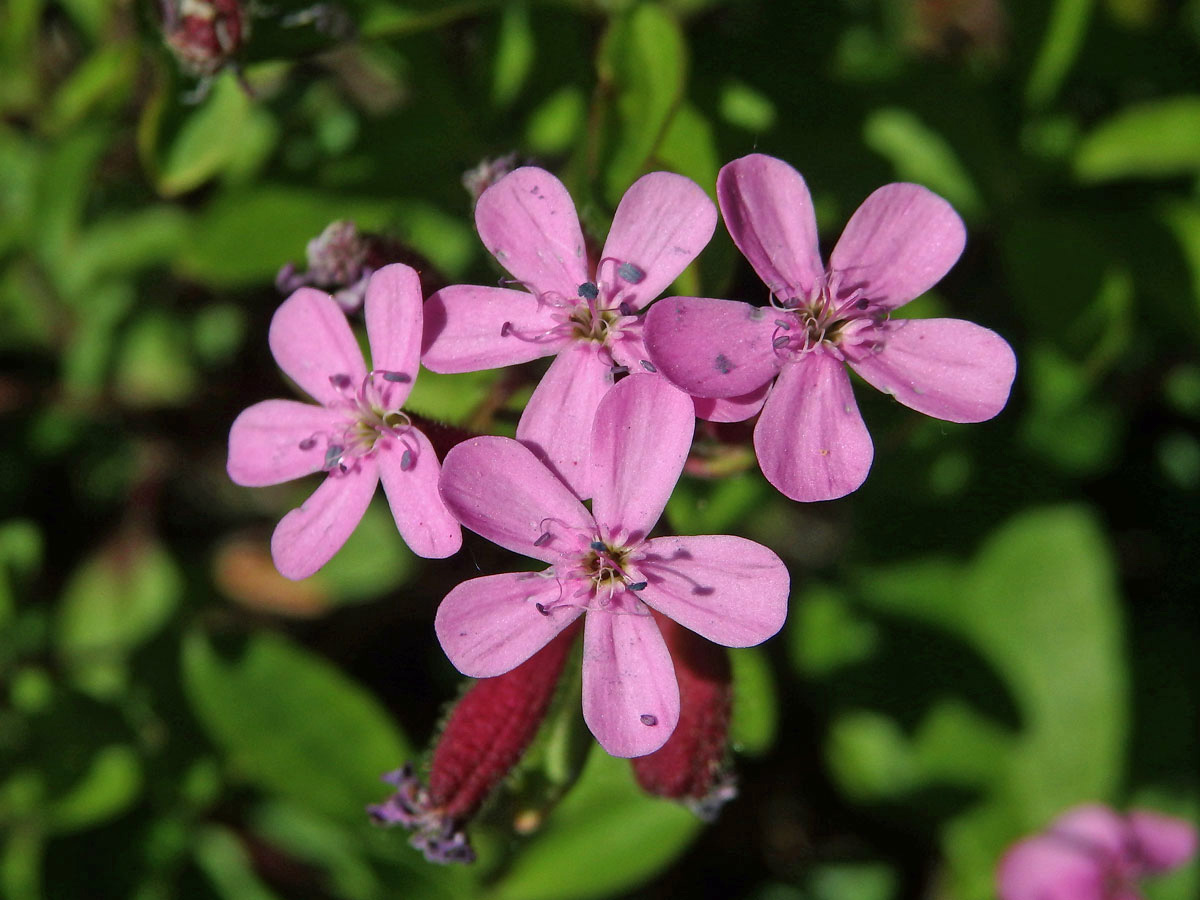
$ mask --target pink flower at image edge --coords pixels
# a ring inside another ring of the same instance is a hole
[[[765,478],[792,500],[815,501],[842,497],[861,486],[873,460],[873,447],[852,392],[845,364],[870,384],[913,409],[951,422],[979,422],[995,416],[1006,404],[1017,366],[1011,348],[998,334],[959,319],[891,319],[892,312],[937,284],[958,258],[966,241],[964,225],[946,201],[917,184],[889,184],[873,192],[851,217],[825,268],[821,259],[811,198],[801,174],[783,161],[757,153],[728,163],[718,177],[718,199],[730,235],[771,292],[771,304],[763,308],[725,299],[668,297],[649,309],[643,339],[655,367],[673,383],[698,398],[758,397],[764,404],[754,432],[755,449]],[[746,419],[759,410],[747,403]]]
[[[1139,900],[1138,882],[1145,877],[1161,874],[1182,866],[1197,853],[1197,829],[1187,821],[1150,811],[1136,809],[1124,816],[1105,806],[1096,804],[1074,807],[1055,820],[1045,831],[1018,842],[1006,852],[995,873],[1000,900]]]
[[[505,366],[555,356],[522,415],[515,435],[584,498],[589,497],[587,453],[596,406],[614,383],[614,368],[638,374],[650,370],[642,340],[640,311],[670,285],[711,239],[717,219],[716,207],[697,184],[675,173],[653,172],[637,180],[621,199],[599,261],[591,265],[574,203],[563,184],[546,170],[523,166],[506,175],[482,194],[476,207],[476,228],[485,247],[525,290],[467,285],[450,286],[432,294],[426,304],[426,331],[423,363],[433,372],[455,373]]]
[[[369,371],[343,311],[330,295],[306,287],[295,292],[277,309],[269,328],[269,346],[282,371],[320,405],[284,399],[262,401],[239,414],[230,431],[227,470],[233,482],[245,486],[267,486],[326,471],[326,479],[301,507],[286,514],[275,530],[270,547],[277,569],[286,577],[299,580],[316,572],[341,548],[363,516],[381,480],[400,534],[417,555],[442,559],[461,547],[461,530],[436,491],[440,467],[432,445],[401,411],[417,376],[422,328],[421,288],[416,273],[408,266],[396,264],[379,269],[368,282],[365,309],[368,339],[375,368]]]
[[[759,643],[780,630],[786,614],[789,580],[786,568],[772,550],[738,536],[648,537],[674,488],[690,446],[694,422],[691,399],[659,378],[624,378],[600,402],[593,429],[590,458],[593,497],[592,512],[526,447],[504,437],[482,437],[459,444],[447,454],[440,488],[448,506],[466,527],[510,550],[550,564],[548,570],[487,576],[464,582],[449,592],[437,611],[434,628],[449,659],[465,675],[481,678],[502,674],[523,662],[584,613],[583,714],[590,729],[610,755],[632,757],[650,753],[662,746],[676,726],[681,708],[672,659],[651,613],[651,608],[715,643],[740,647]]]

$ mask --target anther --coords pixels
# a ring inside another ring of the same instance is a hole
[[[408,374],[396,371],[385,371],[381,373],[385,381],[393,383],[408,383],[413,380]]]
[[[535,607],[539,613],[543,616],[550,616],[550,611],[541,603],[536,601]]]
[[[857,309],[864,310],[868,308],[870,304],[869,300],[864,298],[859,300],[854,304]]]
[[[653,373],[657,373],[657,369],[655,365],[648,360],[644,359],[640,361],[641,366],[648,372]]]
[[[775,349],[781,349],[789,344],[790,340],[788,336],[784,335],[774,339],[772,343]]]
[[[628,585],[628,589],[636,592],[644,590],[648,585],[648,581],[643,581],[635,583]]]
[[[634,284],[640,283],[645,278],[645,274],[640,268],[627,261],[622,263],[618,268],[618,276],[627,283]]]
[[[548,531],[541,534],[533,543],[534,547],[542,547],[551,541],[553,537],[551,533]]]
[[[607,548],[604,542],[600,540],[590,542],[590,548],[595,551],[599,552],[603,552],[607,550]]]
[[[781,319],[776,319],[775,324],[782,328],[786,330],[790,330],[793,324],[787,320]]]
[[[300,450],[305,451],[312,450],[316,445],[318,440],[314,437],[308,437],[300,442],[298,446]]]
[[[653,726],[657,725],[657,717],[651,714],[642,714],[638,717],[642,723],[647,726]]]
[[[614,377],[628,374],[629,370],[627,366],[619,365],[614,364],[609,371]]]
[[[500,337],[507,337],[511,333],[512,327],[512,322],[506,321],[502,323],[500,331]]]
[[[339,391],[343,391],[349,389],[352,385],[352,380],[349,375],[343,373],[340,373],[329,376],[329,380],[332,386]]]
[[[338,463],[344,451],[343,447],[339,445],[331,445],[327,448],[324,466],[327,469],[331,468]]]
[[[412,469],[414,464],[414,458],[411,449],[405,449],[401,457],[400,464],[401,471],[408,471]]]
[[[630,317],[635,316],[637,311],[628,301],[622,301],[618,306],[618,310],[622,316]]]
[[[599,293],[598,287],[593,282],[586,282],[578,286],[578,293],[581,298],[589,300],[593,300],[597,298]]]

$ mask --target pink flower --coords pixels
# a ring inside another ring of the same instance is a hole
[[[1197,850],[1197,830],[1188,822],[1153,812],[1135,810],[1125,817],[1102,805],[1083,805],[1064,813],[1044,832],[1020,841],[1008,850],[997,869],[997,885],[1001,900],[1140,900],[1137,881],[1146,876],[1162,873],[1185,864]]]
[[[745,418],[763,409],[753,435],[756,451],[764,476],[789,498],[804,501],[834,499],[860,487],[872,463],[873,445],[855,403],[844,362],[872,385],[917,411],[953,422],[978,422],[995,416],[1006,403],[1015,373],[1015,356],[1006,341],[988,329],[957,319],[892,320],[891,312],[934,286],[959,258],[966,234],[960,218],[944,200],[916,184],[889,184],[872,193],[850,219],[825,268],[819,253],[816,224],[809,193],[801,175],[783,161],[756,153],[728,163],[718,175],[718,198],[729,233],[770,290],[771,306],[762,308],[727,300],[679,297],[662,300],[647,315],[644,340],[653,363],[669,380],[698,398],[744,397]]]
[[[556,358],[530,399],[515,434],[583,498],[591,496],[585,477],[592,421],[599,401],[614,383],[614,367],[639,372],[649,365],[641,338],[642,321],[636,313],[659,295],[699,253],[714,233],[717,210],[700,187],[683,176],[664,172],[648,173],[632,185],[619,204],[599,262],[591,266],[574,204],[561,181],[542,169],[523,166],[506,175],[482,194],[475,209],[477,229],[485,246],[525,290],[462,285],[443,288],[427,300],[424,364],[434,372],[455,373],[510,365],[556,354]]]
[[[315,573],[338,551],[358,524],[381,479],[399,531],[415,554],[438,559],[455,553],[461,545],[461,529],[440,500],[437,488],[440,466],[430,442],[401,412],[417,374],[422,324],[421,290],[417,274],[406,265],[389,265],[374,273],[367,287],[365,310],[368,337],[375,368],[368,372],[359,346],[340,307],[328,294],[304,287],[282,302],[269,327],[269,346],[280,369],[321,405],[281,399],[263,401],[241,412],[231,428],[227,469],[232,481],[245,486],[267,486],[326,470],[326,480],[302,506],[286,514],[272,535],[271,550],[277,569],[288,578],[299,579]]]
[[[590,461],[593,490],[592,512],[523,444],[501,437],[482,437],[459,444],[446,455],[441,490],[447,505],[465,526],[504,547],[551,564],[545,571],[492,575],[463,582],[446,596],[435,615],[435,632],[452,663],[465,675],[481,678],[502,674],[523,662],[584,613],[583,714],[590,729],[609,754],[629,757],[649,754],[663,745],[679,721],[680,697],[671,657],[650,610],[655,610],[708,639],[727,646],[750,646],[773,636],[785,620],[789,581],[785,566],[770,549],[740,537],[720,536],[646,538],[676,484],[690,445],[694,421],[691,400],[659,378],[629,377],[618,383],[599,404],[592,433]]]

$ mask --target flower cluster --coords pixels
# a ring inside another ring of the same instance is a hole
[[[423,304],[417,273],[407,265],[363,266],[357,256],[346,283],[365,278],[365,320],[373,367],[368,369],[338,301],[302,286],[281,305],[270,327],[270,347],[281,369],[319,405],[269,399],[242,412],[230,432],[228,473],[240,485],[266,485],[325,471],[324,484],[280,522],[270,543],[277,568],[291,579],[312,575],[344,544],[382,481],[398,530],[415,553],[427,557],[449,557],[462,544],[460,525],[547,568],[472,578],[452,589],[437,610],[434,630],[452,664],[478,681],[455,709],[435,751],[428,790],[407,769],[389,776],[398,793],[371,811],[379,822],[406,824],[430,859],[469,860],[463,826],[532,738],[575,635],[582,632],[582,709],[588,727],[609,754],[635,758],[635,774],[646,789],[711,813],[732,791],[723,760],[731,694],[725,648],[756,645],[779,631],[786,615],[790,575],[774,551],[739,536],[652,536],[691,449],[696,417],[731,423],[759,416],[753,439],[763,473],[786,497],[807,501],[839,498],[864,482],[873,449],[843,365],[913,409],[957,423],[988,419],[1004,407],[1015,372],[1014,354],[1002,337],[956,319],[891,320],[891,312],[936,284],[962,252],[966,230],[947,202],[917,185],[893,184],[874,192],[851,218],[826,267],[820,258],[811,201],[801,175],[781,160],[754,154],[723,167],[717,185],[720,211],[735,242],[768,287],[767,306],[714,298],[670,297],[650,305],[702,251],[714,233],[719,212],[700,185],[674,173],[654,172],[639,179],[622,198],[602,250],[590,253],[572,199],[554,175],[534,167],[517,167],[481,192],[474,212],[480,239],[513,280],[500,287],[453,285],[436,290]],[[422,364],[434,372],[457,373],[522,363],[554,357],[517,424],[516,439],[478,434],[459,441],[440,463],[429,440],[402,409]]]

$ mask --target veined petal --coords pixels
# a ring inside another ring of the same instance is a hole
[[[855,491],[865,480],[873,458],[872,443],[853,396],[849,379],[841,362],[817,350],[784,367],[767,400],[754,432],[754,443],[760,466],[766,479],[790,499],[807,502],[834,499]]]
[[[276,528],[271,538],[271,553],[278,571],[289,579],[301,579],[314,574],[342,547],[366,511],[378,482],[378,471],[372,459],[361,459],[356,467],[344,473],[331,474],[301,506],[285,515]]]
[[[941,280],[961,255],[966,239],[965,226],[948,202],[925,188],[915,184],[893,183],[875,190],[852,215],[831,256],[830,269],[838,298],[843,298],[856,289],[861,289],[863,298],[869,301],[872,309],[894,309],[919,296]]]
[[[657,537],[644,544],[635,564],[648,586],[638,594],[643,602],[687,628],[716,643],[732,647],[745,647],[760,643],[778,632],[786,618],[790,579],[785,565],[775,553],[760,544],[743,538],[730,536]]]
[[[635,757],[654,752],[666,742],[677,724],[680,710],[679,692],[670,655],[652,616],[593,610],[586,616],[583,664],[583,710],[586,723],[602,747],[612,756]]]
[[[465,285],[453,285],[436,292],[424,304],[424,349],[421,361],[431,371],[442,373],[458,373],[518,364],[557,352],[570,341],[569,334],[550,333],[559,324],[553,316],[553,310],[528,292],[507,289]]]
[[[597,274],[598,279],[608,295],[638,310],[663,292],[711,240],[717,219],[716,207],[701,187],[684,176],[667,172],[653,172],[639,178],[623,196],[616,210]],[[622,272],[623,263],[633,267]]]
[[[417,428],[409,428],[402,436],[395,438],[380,438],[375,445],[376,460],[380,476],[397,528],[408,546],[416,555],[427,558],[445,558],[459,551],[462,541],[461,527],[442,500],[438,488],[440,466],[435,452],[427,437]]]
[[[646,315],[643,338],[652,363],[670,381],[696,397],[739,397],[760,389],[776,375],[782,363],[772,343],[779,328],[770,308],[761,308],[735,301],[708,298],[668,297],[653,305]]]
[[[761,154],[752,154],[728,163],[720,171],[717,182],[717,194],[725,224],[734,242],[775,296],[785,300],[793,297],[810,298],[823,282],[824,270],[819,250],[817,226],[810,195],[802,175],[782,160]]]
[[[1128,816],[1128,823],[1140,850],[1140,858],[1147,874],[1155,874],[1169,871],[1183,865],[1196,854],[1198,842],[1197,828],[1188,821],[1147,810],[1132,810]]]
[[[909,407],[925,414],[953,422],[978,422],[994,417],[1006,404],[1015,374],[1016,360],[1010,345],[995,332],[970,322],[954,319],[887,320],[861,330],[861,343],[845,347],[846,361],[865,381]]]
[[[581,534],[585,542],[591,540],[596,528],[593,517],[565,485],[527,447],[512,439],[495,436],[484,436],[459,443],[448,452],[443,462],[439,491],[451,513],[466,527],[497,544],[521,554],[548,562],[554,562],[587,548],[579,544]]]
[[[556,580],[541,573],[526,572],[494,575],[469,580],[458,585],[442,600],[435,617],[435,631],[445,653],[455,667],[469,677],[484,678],[503,674],[528,659],[577,618],[584,610],[575,606],[551,606],[560,596],[562,588]],[[539,602],[547,610],[544,614],[537,609]]]
[[[356,389],[365,377],[366,370],[360,349],[341,308],[329,295],[310,288],[300,288],[282,303],[273,316],[269,329],[268,340],[271,351],[278,365],[300,388],[322,404],[330,405],[343,399],[343,393],[330,382],[331,376],[346,375]]]
[[[388,403],[395,408],[401,407],[411,391],[418,372],[423,331],[422,292],[418,274],[408,265],[392,264],[375,271],[368,282],[365,303],[365,321],[374,370],[404,375],[408,380],[391,383],[388,389]]]
[[[605,539],[635,541],[644,538],[657,521],[678,480],[691,445],[695,422],[693,402],[688,395],[660,377],[629,376],[609,390],[599,404],[592,429],[591,478],[594,516]]]
[[[559,353],[533,393],[518,423],[515,437],[527,446],[583,500],[591,496],[591,474],[589,465],[592,424],[601,399],[614,384],[610,364],[601,357],[602,346],[592,343],[576,342]]]
[[[566,188],[550,173],[537,167],[523,167],[515,170],[484,191],[477,202],[475,216],[478,233],[485,246],[514,278],[535,293],[555,291],[568,298],[576,297],[580,285],[590,280],[583,236],[574,204]]]
[[[263,486],[277,484],[320,471],[324,467],[327,442],[323,436],[342,433],[345,426],[344,416],[324,407],[292,400],[274,399],[260,402],[244,410],[235,420],[230,430],[227,470],[232,481],[243,486]]]
[[[767,382],[757,389],[741,396],[724,398],[707,398],[697,397],[693,398],[696,417],[704,420],[721,423],[728,423],[744,421],[759,413],[762,408],[771,387],[771,382]]]

